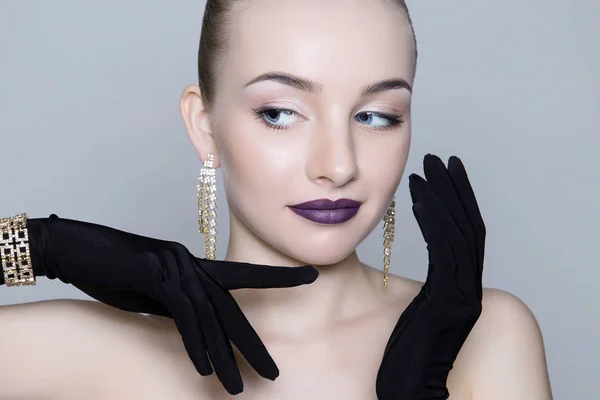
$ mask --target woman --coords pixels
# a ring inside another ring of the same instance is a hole
[[[231,233],[224,265],[190,257],[180,245],[53,217],[28,223],[32,249],[31,264],[38,274],[70,282],[99,299],[118,308],[173,317],[154,317],[120,311],[99,303],[61,300],[2,307],[0,315],[3,331],[0,397],[208,399],[230,398],[228,391],[238,398],[319,399],[447,398],[466,399],[551,399],[541,336],[534,318],[525,305],[506,291],[480,288],[484,235],[459,218],[457,205],[445,196],[439,158],[425,157],[427,183],[415,176],[411,180],[414,210],[430,252],[429,285],[390,274],[385,290],[383,273],[359,261],[355,249],[388,212],[393,213],[393,197],[403,174],[410,145],[410,108],[416,61],[416,44],[404,2],[387,0],[328,2],[321,0],[220,0],[207,3],[199,54],[199,84],[186,87],[179,107],[189,136],[201,159],[221,169],[231,216]],[[354,212],[303,212],[304,203],[320,198],[345,199]],[[227,360],[230,352],[220,339],[224,335],[236,343],[233,353],[244,384],[242,392]],[[468,293],[465,309],[454,303],[444,310],[441,300],[459,301],[464,297],[441,296],[459,287]],[[277,365],[275,369],[243,321],[245,316]],[[458,286],[448,274],[453,256],[460,260],[455,267],[462,269]],[[273,273],[245,264],[291,266],[293,271],[272,269]],[[461,177],[459,160],[447,163],[452,179]],[[200,354],[208,349],[216,375]],[[443,313],[423,312],[423,304]],[[476,216],[476,205],[462,205]],[[213,315],[206,299],[218,310]],[[212,251],[210,230],[207,249]],[[210,208],[203,215],[210,222]],[[244,314],[236,314],[236,303]]]

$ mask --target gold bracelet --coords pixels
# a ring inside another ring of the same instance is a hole
[[[6,286],[35,286],[36,283],[31,264],[28,233],[26,225],[27,216],[25,212],[11,217],[0,219],[0,252],[3,272]]]

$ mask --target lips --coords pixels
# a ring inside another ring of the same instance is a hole
[[[335,201],[327,199],[319,199],[302,203],[290,207],[291,210],[298,215],[309,220],[322,224],[336,224],[344,222],[352,218],[357,213],[361,203],[350,199],[339,199]]]
[[[359,202],[354,200],[342,198],[334,201],[328,199],[322,198],[290,206],[298,209],[309,210],[327,210],[347,208],[357,208],[362,204]]]

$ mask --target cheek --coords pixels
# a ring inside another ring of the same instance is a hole
[[[222,172],[228,196],[233,201],[240,199],[257,204],[273,203],[276,198],[280,203],[287,200],[292,201],[289,196],[281,192],[291,184],[297,175],[300,167],[301,155],[291,147],[278,138],[284,133],[268,131],[250,117],[236,116],[222,130],[220,151]]]
[[[407,161],[410,149],[411,140],[410,125],[404,127],[401,131],[391,132],[389,137],[384,140],[373,140],[367,137],[357,148],[357,154],[359,161],[361,175],[365,183],[372,195],[383,195],[392,194],[399,184],[403,174]]]

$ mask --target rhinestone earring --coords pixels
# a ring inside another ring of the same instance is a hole
[[[387,287],[389,267],[390,262],[391,250],[392,243],[394,239],[395,217],[395,193],[393,198],[384,218],[384,231],[383,235],[384,239],[384,255],[383,259],[384,265],[384,291]]]
[[[215,169],[213,166],[214,154],[209,153],[208,158],[201,169],[197,187],[198,191],[198,214],[199,232],[205,235],[205,258],[211,260],[215,260],[216,246],[216,180]]]

